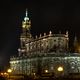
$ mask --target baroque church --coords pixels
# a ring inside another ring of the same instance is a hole
[[[47,73],[49,74],[47,75],[52,75],[54,74],[55,76],[62,75],[69,75],[71,73],[80,73],[80,54],[76,52],[77,53],[70,53],[69,50],[69,38],[68,31],[65,32],[65,34],[60,33],[58,34],[52,33],[50,30],[49,34],[44,33],[43,37],[40,33],[40,36],[39,37],[37,36],[34,38],[31,33],[30,31],[31,27],[31,20],[29,19],[27,9],[26,11],[26,16],[25,16],[23,21],[22,22],[22,32],[20,38],[20,48],[18,50],[18,56],[14,56],[10,58],[10,68],[12,69],[12,73],[10,74],[21,74],[29,76],[39,75],[42,76]],[[61,73],[58,69],[61,67],[63,71]],[[76,37],[74,42],[75,48],[76,46],[76,40],[77,42]]]

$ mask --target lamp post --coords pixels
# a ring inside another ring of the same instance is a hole
[[[12,69],[8,69],[7,71],[9,76],[8,77],[10,80],[10,74],[12,71]]]
[[[59,66],[57,69],[58,75],[57,73],[58,77],[60,76],[63,76],[64,74],[64,70],[63,66]]]

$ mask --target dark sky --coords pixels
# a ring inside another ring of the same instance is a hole
[[[3,0],[3,2],[0,2],[0,65],[6,65],[8,63],[9,59],[9,57],[13,55],[13,54],[17,54],[17,49],[19,46],[19,38],[21,31],[21,25],[22,21],[25,16],[25,12],[26,8],[28,9],[30,20],[31,18],[32,25],[31,34],[32,32],[33,36],[42,33],[46,32],[47,33],[51,30],[53,31],[51,32],[58,33],[61,29],[62,33],[65,33],[66,30],[70,30],[69,31],[70,38],[72,41],[75,34],[78,36],[78,40],[80,36],[79,33],[80,35],[80,3],[75,0],[76,1],[71,0],[67,1],[69,0],[64,1],[66,0],[53,0],[53,2],[50,2],[50,0],[46,1],[34,1],[36,2],[29,0],[25,0],[19,1],[21,0],[17,0],[11,1],[13,0],[8,1],[10,0],[5,1]],[[6,64],[3,64],[4,63]]]

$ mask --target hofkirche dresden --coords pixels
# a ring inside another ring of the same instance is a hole
[[[43,37],[40,33],[40,36],[38,37],[36,36],[35,38],[33,37],[30,31],[31,27],[31,20],[29,19],[27,9],[26,11],[26,16],[25,16],[23,21],[22,22],[22,32],[20,38],[20,48],[18,50],[18,56],[14,56],[10,58],[10,67],[12,70],[12,74],[24,74],[29,76],[30,74],[30,76],[37,75],[42,75],[47,73],[51,75],[53,74],[56,75],[68,75],[70,73],[80,73],[80,56],[78,52],[70,53],[69,50],[69,38],[68,31],[65,32],[65,34],[59,33],[60,34],[55,34],[50,31],[48,35],[45,32]],[[76,43],[75,44],[76,46]]]

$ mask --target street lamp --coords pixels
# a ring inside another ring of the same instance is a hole
[[[50,72],[46,69],[45,72],[46,73]]]
[[[10,69],[8,69],[7,72],[10,73],[13,71]]]
[[[56,69],[58,70],[56,71],[63,72],[63,70],[64,70],[62,66],[60,66]]]
[[[12,69],[8,69],[7,72],[9,73],[8,76],[9,74],[8,78],[10,79],[10,74],[12,71]]]
[[[33,73],[34,77],[36,73]]]

